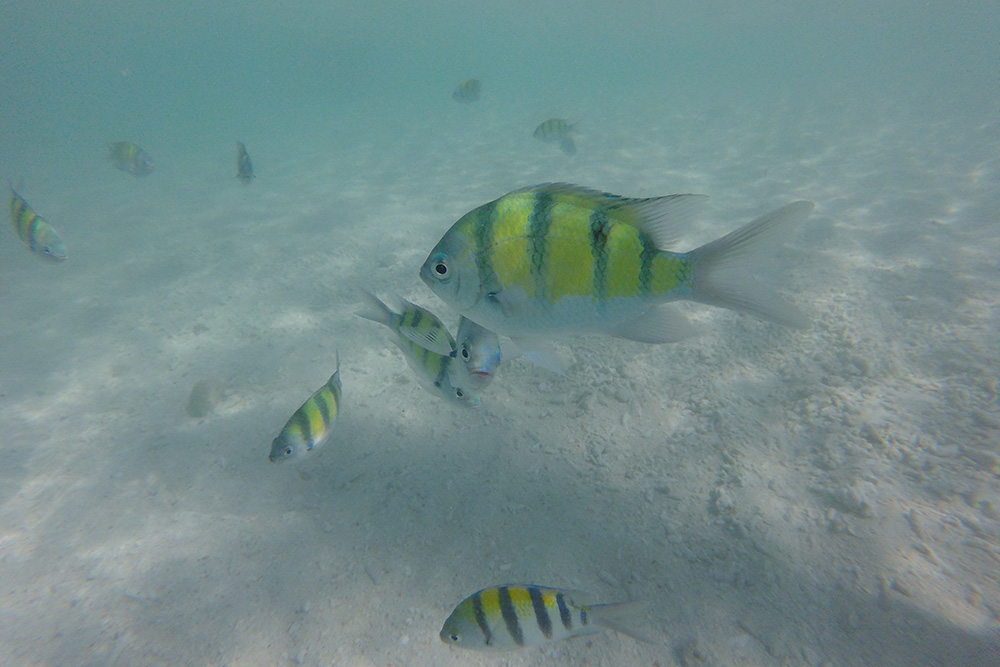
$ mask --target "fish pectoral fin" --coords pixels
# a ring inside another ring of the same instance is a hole
[[[639,342],[656,344],[677,342],[694,335],[698,332],[690,323],[684,314],[674,307],[669,305],[656,305],[636,319],[627,322],[611,332],[615,336]]]
[[[401,327],[399,332],[402,336],[425,349],[444,356],[453,356],[454,352],[452,342],[440,331],[421,331],[413,328],[405,327]]]

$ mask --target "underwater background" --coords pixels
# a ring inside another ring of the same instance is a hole
[[[6,221],[0,227],[0,665],[447,665],[998,664],[1000,648],[1000,5],[974,0],[944,5],[904,2],[455,2],[83,2],[0,2],[0,167],[20,196],[59,232],[68,258],[55,264],[36,256]],[[677,344],[649,345],[596,335],[555,340],[569,366],[562,376],[507,356],[476,410],[453,406],[420,388],[387,329],[358,317],[359,288],[425,305],[454,330],[458,317],[421,282],[417,272],[431,248],[462,214],[513,189],[562,181],[632,197],[698,192],[711,198],[678,247],[693,249],[795,199],[815,201],[816,209],[761,274],[807,315],[811,326],[799,332],[705,305],[681,306],[701,334]],[[536,584],[591,593],[596,601],[649,600],[639,623],[648,643],[613,631],[494,655],[446,647],[437,635],[453,607],[478,589],[505,583]],[[335,371],[339,354],[344,395],[332,437],[305,460],[274,464],[266,456],[283,423]],[[156,161],[151,174],[127,173],[108,160],[109,144],[132,141]],[[550,117],[573,123],[575,154],[532,135]],[[256,177],[245,185],[237,177],[237,141],[251,154]],[[469,77],[482,81],[478,99],[464,103],[452,94]]]

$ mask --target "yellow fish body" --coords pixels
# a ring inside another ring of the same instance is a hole
[[[422,280],[442,299],[466,317],[491,330],[514,338],[549,337],[569,333],[605,333],[648,343],[673,342],[693,333],[683,314],[663,304],[676,300],[690,300],[742,311],[783,325],[802,326],[804,321],[796,310],[753,280],[753,258],[772,249],[812,211],[812,202],[797,201],[763,216],[729,234],[688,253],[666,251],[705,197],[697,195],[675,195],[635,200],[565,184],[548,184],[517,190],[473,210],[460,218],[431,251],[419,272]]]
[[[64,261],[67,257],[67,252],[64,244],[57,232],[51,225],[34,211],[23,197],[11,186],[10,214],[12,226],[20,239],[36,254],[51,261]]]
[[[324,443],[331,435],[333,426],[338,416],[341,399],[342,387],[339,371],[340,365],[338,352],[337,361],[337,369],[327,382],[318,390],[296,411],[273,441],[269,456],[271,462],[300,459]]]
[[[480,590],[459,603],[444,623],[439,635],[443,643],[472,650],[502,651],[538,645],[602,631],[606,628],[612,628],[641,640],[648,641],[631,629],[637,613],[648,605],[643,601],[626,602],[592,605],[578,604],[572,592],[532,585],[509,584]]]

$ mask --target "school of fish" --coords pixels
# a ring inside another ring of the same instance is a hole
[[[671,249],[706,200],[702,195],[678,194],[647,198],[631,198],[565,183],[548,183],[517,189],[467,212],[446,231],[418,270],[421,281],[460,315],[455,337],[438,317],[423,307],[399,298],[397,311],[366,290],[360,293],[358,316],[385,325],[419,385],[446,402],[463,407],[480,406],[480,393],[492,383],[504,357],[499,335],[512,338],[513,346],[535,363],[563,372],[547,345],[572,334],[605,334],[652,344],[674,342],[694,334],[694,329],[670,301],[686,300],[734,310],[789,327],[805,327],[807,320],[757,277],[756,269],[811,212],[813,203],[797,200],[762,216],[709,243],[682,253]],[[612,629],[649,642],[636,628],[645,600],[585,605],[576,592],[536,585],[506,584],[480,590],[462,600],[446,619],[438,635],[445,645],[492,652],[533,646]],[[302,460],[331,439],[342,405],[339,351],[333,375],[294,412],[270,444],[270,462]],[[10,216],[16,234],[32,252],[55,263],[67,259],[66,247],[57,232],[11,185]],[[147,176],[157,168],[149,153],[130,141],[109,143],[108,158],[117,169],[136,176]],[[557,145],[568,157],[577,153],[572,124],[556,116],[539,123],[532,136]],[[256,177],[247,147],[239,140],[236,153],[237,179],[246,185]],[[481,81],[467,78],[451,94],[460,103],[479,101]]]

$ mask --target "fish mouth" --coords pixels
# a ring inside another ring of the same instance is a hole
[[[472,371],[472,375],[481,378],[487,379],[492,377],[492,372],[487,371],[478,370],[480,371]]]

